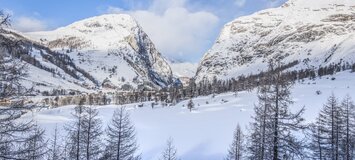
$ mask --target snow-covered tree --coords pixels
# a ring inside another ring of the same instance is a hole
[[[135,134],[135,130],[133,125],[130,119],[129,113],[126,111],[124,107],[122,107],[114,111],[114,113],[111,122],[108,126],[107,131],[107,145],[106,143],[104,154],[102,159],[113,160],[133,160],[140,159],[140,155],[137,155],[138,146],[136,142]]]
[[[162,153],[160,160],[178,160],[177,154],[177,150],[173,143],[173,139],[171,138],[169,138],[166,144],[166,147]]]
[[[238,124],[234,132],[233,139],[233,141],[231,145],[230,146],[226,160],[240,160],[244,159],[244,154],[245,150],[244,143],[244,136],[242,131],[239,125],[240,124]]]

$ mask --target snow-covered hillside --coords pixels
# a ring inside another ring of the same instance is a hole
[[[186,108],[187,101],[182,101],[175,106],[163,108],[159,105],[152,109],[149,102],[145,102],[143,107],[139,108],[134,104],[125,105],[131,113],[131,117],[136,127],[138,141],[142,155],[144,160],[156,160],[163,149],[166,141],[169,137],[173,137],[181,159],[194,160],[198,159],[211,160],[223,159],[227,152],[228,147],[232,140],[233,131],[238,122],[246,133],[246,127],[249,123],[254,112],[253,108],[257,101],[256,91],[249,92],[243,91],[237,94],[237,96],[233,93],[228,93],[217,95],[213,98],[211,95],[193,99],[196,109],[191,112]],[[304,117],[308,123],[313,121],[322,107],[328,97],[333,93],[338,97],[344,97],[347,93],[355,99],[355,74],[348,71],[344,71],[332,76],[325,76],[320,79],[312,80],[308,80],[296,83],[292,90],[292,96],[295,103],[291,106],[291,110],[297,110],[305,106],[306,109]],[[22,119],[29,119],[33,117],[37,120],[38,124],[46,129],[48,137],[52,136],[56,123],[60,128],[62,138],[66,135],[62,127],[72,119],[71,113],[74,106],[66,106],[53,109],[44,109],[26,114]],[[100,116],[105,125],[109,121],[114,109],[121,106],[106,105],[108,106],[97,106],[100,112]],[[322,93],[319,95],[315,94],[318,90]],[[331,80],[334,76],[335,80]]]
[[[120,14],[109,14],[90,18],[79,21],[65,27],[59,28],[53,31],[26,33],[26,36],[36,40],[39,43],[53,50],[70,56],[70,57],[76,65],[86,71],[96,79],[99,85],[103,85],[110,88],[130,88],[145,87],[149,86],[154,88],[167,86],[173,83],[174,79],[169,65],[165,59],[156,49],[154,45],[134,19],[128,15]]]
[[[73,90],[83,91],[88,92],[91,88],[96,86],[97,81],[93,78],[85,71],[80,68],[74,64],[70,57],[64,54],[60,54],[52,51],[46,47],[39,44],[23,36],[19,33],[15,31],[9,30],[0,30],[0,48],[1,56],[9,56],[10,54],[15,57],[27,66],[27,77],[23,78],[22,84],[28,87],[33,87],[37,91],[48,91],[54,89],[64,89],[68,91]]]
[[[219,37],[211,49],[205,54],[198,67],[196,79],[200,81],[205,77],[210,80],[215,76],[220,79],[224,79],[238,76],[244,74],[257,73],[266,69],[267,63],[269,59],[281,58],[285,64],[298,60],[300,62],[296,69],[309,68],[329,65],[331,63],[347,62],[351,63],[355,62],[355,0],[290,0],[278,8],[269,9],[261,11],[249,16],[241,17],[225,25],[221,32]]]

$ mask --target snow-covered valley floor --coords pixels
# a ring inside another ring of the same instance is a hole
[[[135,125],[137,138],[143,160],[157,160],[165,146],[167,138],[172,137],[180,158],[186,160],[214,160],[223,159],[232,140],[233,132],[238,122],[242,126],[244,133],[247,132],[247,127],[252,117],[254,104],[257,104],[257,95],[256,91],[248,92],[244,91],[238,93],[236,97],[234,93],[227,93],[216,95],[213,99],[211,95],[193,99],[196,109],[191,112],[186,108],[187,101],[183,101],[172,107],[166,107],[156,106],[153,110],[149,102],[144,103],[144,107],[140,108],[136,107],[136,104],[125,105],[131,114],[131,118]],[[303,82],[297,82],[292,90],[292,96],[295,102],[290,108],[295,111],[305,105],[306,111],[304,117],[308,122],[312,121],[316,117],[326,100],[333,92],[337,97],[341,98],[348,94],[355,99],[355,73],[349,73],[349,71],[344,71],[332,76],[318,78],[315,80],[306,80]],[[56,124],[62,132],[60,137],[65,137],[64,124],[71,121],[71,114],[74,106],[65,106],[60,108],[50,109],[44,109],[26,114],[23,119],[35,118],[39,125],[46,129],[46,135],[51,138]],[[104,124],[110,121],[114,109],[122,106],[108,105],[106,106],[93,106],[98,108]],[[320,95],[315,94],[317,90],[321,91]],[[335,80],[330,79],[335,76]]]

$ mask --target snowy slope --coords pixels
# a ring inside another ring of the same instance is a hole
[[[197,109],[190,113],[186,107],[187,101],[180,102],[175,106],[162,108],[158,105],[155,109],[151,109],[149,102],[144,103],[144,108],[138,108],[135,103],[127,105],[136,128],[138,141],[142,155],[144,160],[156,160],[165,146],[166,140],[170,137],[174,138],[174,142],[177,148],[181,159],[188,160],[195,160],[199,159],[208,160],[214,160],[223,159],[227,152],[228,147],[232,140],[233,131],[237,123],[241,124],[245,133],[246,127],[250,122],[253,111],[254,104],[257,104],[256,91],[248,92],[243,91],[238,93],[236,97],[233,93],[228,93],[217,95],[214,99],[211,95],[192,99]],[[344,97],[347,93],[355,99],[355,74],[348,71],[344,71],[332,76],[337,79],[331,80],[331,76],[325,76],[320,79],[313,80],[306,80],[300,83],[296,83],[292,90],[292,96],[295,102],[290,108],[293,110],[297,110],[304,106],[306,109],[304,117],[308,123],[313,121],[322,107],[328,97],[333,93],[339,97]],[[22,119],[29,119],[33,117],[38,121],[38,124],[47,129],[47,136],[51,137],[56,123],[61,129],[61,137],[65,137],[65,133],[63,130],[63,125],[71,120],[71,113],[74,106],[67,106],[53,109],[45,109],[26,114]],[[99,111],[104,123],[108,122],[112,114],[114,109],[121,106],[107,105],[109,106],[98,106]],[[317,95],[316,90],[320,90],[323,94]],[[222,100],[227,101],[225,104]]]
[[[81,20],[65,27],[59,28],[53,31],[26,33],[27,36],[56,51],[69,55],[73,60],[75,64],[89,73],[101,84],[105,83],[112,88],[121,87],[126,84],[136,88],[143,85],[153,87],[164,87],[173,83],[174,79],[169,65],[159,52],[156,49],[154,45],[134,19],[128,15],[120,14],[109,14]]]
[[[0,46],[1,56],[8,56],[11,54],[27,66],[27,77],[22,81],[25,86],[32,87],[37,91],[49,91],[55,89],[64,89],[68,91],[73,90],[83,91],[88,92],[90,87],[95,87],[96,83],[96,80],[91,78],[86,72],[72,63],[68,56],[54,52],[47,48],[27,38],[22,36],[21,33],[11,30],[2,30],[0,33]]]
[[[325,66],[331,63],[337,63],[346,61],[350,63],[355,62],[355,0],[290,0],[280,7],[264,10],[248,16],[241,17],[225,25],[221,32],[219,37],[211,49],[205,54],[198,67],[196,77],[197,81],[201,80],[205,77],[210,80],[215,76],[220,79],[224,79],[238,76],[242,74],[257,73],[267,68],[266,66],[269,59],[281,58],[285,64],[298,60],[300,63],[297,67],[298,69],[303,68]]]

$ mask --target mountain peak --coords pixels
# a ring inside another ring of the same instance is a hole
[[[58,30],[65,28],[70,28],[76,30],[82,31],[83,30],[89,30],[99,32],[115,29],[120,28],[125,28],[129,29],[134,27],[138,27],[138,23],[136,21],[132,16],[125,14],[106,14],[98,16],[92,17],[75,22],[71,24],[66,27],[61,28]]]
[[[134,18],[129,15],[125,14],[106,14],[81,20],[64,27],[61,27],[53,31],[35,32],[27,33],[27,35],[44,43],[47,43],[50,48],[68,48],[68,46],[62,45],[58,45],[58,40],[65,41],[72,41],[68,43],[76,43],[80,44],[78,47],[82,49],[92,50],[101,49],[110,50],[119,47],[122,42],[132,40],[134,35],[138,33],[143,31]]]

